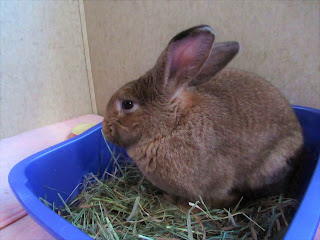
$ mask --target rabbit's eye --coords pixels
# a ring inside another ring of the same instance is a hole
[[[118,110],[123,113],[131,113],[135,111],[139,108],[139,103],[135,101],[131,100],[119,100],[121,101],[117,101],[116,105]]]
[[[133,103],[133,102],[129,100],[126,100],[122,102],[122,108],[126,110],[128,110],[132,109],[134,104]]]

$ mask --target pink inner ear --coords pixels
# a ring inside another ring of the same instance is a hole
[[[208,53],[208,45],[209,41],[207,41],[208,35],[204,34],[201,36],[196,36],[181,40],[173,44],[172,48],[169,53],[169,57],[171,57],[170,71],[169,78],[174,78],[179,70],[186,71],[191,70],[198,65],[201,64],[203,59],[205,60]]]

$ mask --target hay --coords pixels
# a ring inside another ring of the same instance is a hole
[[[122,155],[116,156],[112,154],[113,173],[105,172],[100,179],[92,173],[86,176],[82,184],[82,192],[67,204],[59,194],[65,208],[58,208],[41,198],[44,203],[68,221],[94,239],[156,239],[160,240],[169,239],[281,239],[284,235],[298,205],[295,199],[285,197],[283,194],[260,199],[256,201],[243,204],[241,200],[233,209],[208,209],[200,197],[196,203],[189,203],[190,207],[189,212],[183,211],[180,207],[163,200],[163,193],[156,188],[147,180],[143,176],[137,167],[131,161],[125,161],[120,168],[118,161],[124,158]]]

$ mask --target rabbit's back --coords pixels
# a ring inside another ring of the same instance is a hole
[[[290,169],[289,159],[294,157],[301,148],[303,143],[302,131],[297,119],[289,103],[283,95],[278,90],[265,80],[252,73],[247,72],[235,69],[224,69],[209,81],[198,88],[199,94],[203,96],[202,109],[206,114],[212,125],[207,127],[209,132],[215,136],[216,143],[221,145],[221,147],[228,157],[233,159],[232,163],[236,170],[235,176],[237,180],[236,188],[243,189],[255,189],[281,180]]]
[[[244,127],[248,124],[258,123],[251,127],[261,127],[266,128],[265,124],[262,126],[258,125],[259,120],[263,120],[264,123],[274,123],[285,124],[288,128],[292,123],[294,128],[297,126],[297,120],[289,103],[285,97],[273,86],[268,82],[255,74],[241,70],[235,69],[224,69],[205,84],[199,86],[198,89],[199,93],[208,96],[212,97],[225,107],[226,111],[229,111],[233,114],[237,115],[240,119],[234,119],[236,122],[245,124]]]

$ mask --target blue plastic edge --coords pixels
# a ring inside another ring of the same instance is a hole
[[[100,130],[102,127],[102,123],[100,123],[95,126],[89,129],[83,133],[79,135],[68,140],[48,148],[37,153],[23,160],[14,166],[10,172],[8,178],[9,183],[16,197],[21,204],[30,216],[41,226],[50,234],[57,239],[74,239],[93,240],[89,236],[61,217],[46,206],[30,191],[26,185],[27,183],[27,179],[24,171],[26,167],[29,163],[42,156],[50,152],[60,148],[64,147],[85,137],[95,132]],[[36,208],[31,206],[37,206]]]
[[[318,156],[318,160],[311,179],[310,178],[310,182],[298,209],[294,217],[284,238],[284,240],[302,240],[306,239],[310,240],[314,238],[316,234],[317,229],[320,222],[320,156]],[[292,108],[297,109],[304,110],[312,112],[320,116],[320,110],[312,108],[293,105]]]
[[[23,160],[14,166],[10,172],[8,178],[9,183],[16,197],[31,217],[49,233],[57,239],[79,239],[88,240],[93,239],[47,207],[27,188],[26,184],[27,180],[24,171],[25,168],[31,161],[59,148],[66,146],[95,132],[100,131],[102,124],[100,123],[86,131],[78,136],[39,152]],[[306,239],[314,239],[320,219],[320,202],[318,201],[320,198],[320,157],[319,157],[307,190],[304,195],[303,199],[283,240]],[[320,110],[307,107],[293,105],[293,109],[299,109],[313,112],[320,115]],[[33,208],[29,206],[37,206],[37,208]]]

